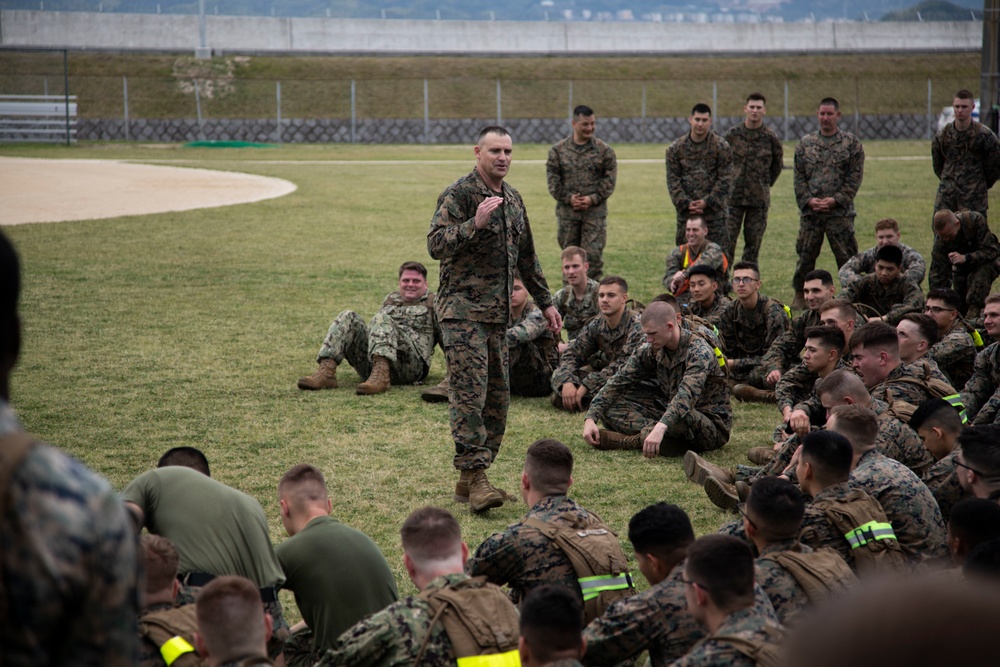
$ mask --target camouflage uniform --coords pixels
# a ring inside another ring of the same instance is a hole
[[[954,122],[949,123],[934,137],[931,150],[934,173],[941,180],[935,200],[934,212],[944,209],[955,211],[967,209],[979,212],[985,217],[988,209],[988,192],[1000,174],[1000,142],[990,129],[976,121],[972,121],[971,126],[963,132],[954,127]]]
[[[724,250],[719,244],[706,240],[705,247],[692,259],[689,244],[685,243],[673,249],[666,259],[666,265],[665,274],[662,282],[666,290],[670,291],[673,276],[679,271],[685,271],[685,280],[682,287],[673,294],[678,295],[687,293],[687,281],[690,275],[689,269],[696,265],[706,265],[716,269],[721,281],[726,275]]]
[[[796,247],[798,259],[793,278],[793,286],[798,293],[803,289],[805,275],[813,270],[821,249],[825,232],[839,268],[858,252],[854,226],[855,210],[853,202],[862,182],[865,156],[860,139],[840,129],[831,137],[823,137],[817,131],[804,136],[796,148],[794,158],[794,192],[800,212],[800,226]],[[814,212],[807,204],[811,198],[835,197],[837,204],[832,212]]]
[[[395,291],[387,295],[380,310],[376,313],[367,327],[358,314],[350,310],[341,312],[332,323],[320,349],[317,359],[331,358],[339,364],[346,359],[362,378],[367,378],[371,371],[372,356],[382,356],[390,362],[390,379],[393,384],[412,384],[426,377],[435,345],[441,338],[432,306],[433,294],[429,293],[412,303],[407,303],[399,292]]]
[[[664,667],[685,655],[706,633],[690,613],[686,602],[683,584],[685,561],[681,560],[663,581],[631,597],[612,604],[602,616],[592,621],[583,632],[587,647],[582,662],[590,667],[613,667],[638,656],[648,650],[651,667]],[[777,623],[773,607],[762,589],[754,585],[754,609],[757,614]]]
[[[977,352],[975,344],[965,325],[960,321],[956,321],[952,327],[928,352],[928,357],[937,363],[940,370],[944,373],[955,388],[962,388],[972,376]]]
[[[873,397],[891,404],[895,400],[901,400],[916,406],[934,397],[926,387],[920,384],[914,384],[911,380],[926,382],[933,378],[950,385],[948,380],[931,360],[925,358],[921,358],[910,364],[901,364],[892,370],[882,382],[870,389],[870,393]],[[958,393],[953,388],[948,394]]]
[[[791,572],[778,561],[768,557],[784,552],[794,552],[801,555],[813,554],[815,549],[803,544],[797,537],[765,545],[755,563],[755,581],[766,593],[771,601],[780,622],[787,625],[801,610],[810,605],[811,600],[807,592]],[[831,584],[839,583],[846,589],[856,583],[856,578],[842,557],[838,567],[843,569]]]
[[[842,557],[852,570],[857,571],[857,564],[851,547],[844,535],[829,518],[819,504],[824,501],[844,500],[850,497],[865,498],[871,496],[866,491],[853,487],[848,481],[828,487],[816,495],[811,502],[806,504],[805,511],[799,537],[800,542],[814,549],[828,548],[834,550]]]
[[[554,584],[580,594],[578,577],[571,561],[555,543],[535,528],[524,524],[524,519],[487,538],[479,547],[465,566],[470,576],[485,576],[492,584],[508,586],[510,600],[517,605],[534,589],[545,584]],[[549,496],[541,500],[528,511],[525,519],[532,518],[557,526],[584,529],[605,525],[600,519],[566,496]]]
[[[253,656],[251,657],[243,658],[233,661],[229,661],[219,664],[218,667],[256,667],[273,666],[275,663],[268,658],[257,656]]]
[[[120,499],[107,482],[75,460],[47,444],[34,445],[18,467],[3,492],[6,499],[0,519],[0,569],[5,597],[0,626],[0,656],[5,667],[72,664],[81,666],[132,667],[136,658],[138,645],[135,626],[139,611],[136,536]],[[12,436],[23,432],[12,408],[0,398],[0,437]]]
[[[553,391],[559,393],[566,382],[587,388],[585,399],[589,402],[630,356],[633,352],[644,344],[645,340],[641,327],[639,314],[627,310],[616,328],[610,329],[604,316],[595,318],[589,322],[561,355],[559,365],[553,373],[551,383]],[[600,371],[588,372],[582,370],[589,360],[598,355],[607,363]]]
[[[165,616],[170,630],[159,623],[155,625],[164,635],[168,632],[185,639],[193,650],[175,661],[176,667],[189,667],[207,665],[206,661],[200,660],[193,648],[195,644],[194,635],[198,628],[194,604],[175,608],[172,603],[158,603],[150,606],[143,610],[139,617],[139,657],[136,667],[167,667],[161,651],[161,646],[146,633],[146,622],[150,615]]]
[[[953,288],[962,299],[961,311],[965,313],[972,306],[982,308],[994,282],[1000,273],[1000,245],[996,236],[990,229],[984,216],[974,211],[955,212],[960,222],[960,228],[954,240],[944,241],[936,234],[932,249],[929,282],[929,288]],[[947,257],[951,251],[966,255],[966,263],[954,266]]]
[[[808,310],[796,317],[791,319],[790,327],[780,334],[771,344],[761,360],[761,367],[764,375],[776,370],[783,373],[797,365],[801,362],[801,354],[806,342],[805,330],[809,328],[820,325],[821,317],[819,311]]]
[[[552,372],[559,361],[558,344],[553,333],[548,330],[548,325],[541,311],[532,303],[527,303],[519,318],[508,328],[505,338],[509,356],[509,380],[511,394],[536,397],[549,395]]]
[[[1000,343],[993,342],[979,353],[975,360],[973,373],[961,392],[961,397],[970,420],[974,425],[991,424],[1000,420]]]
[[[728,297],[717,293],[711,307],[707,309],[699,303],[691,300],[682,305],[682,311],[685,316],[692,315],[707,320],[711,320],[719,314],[723,308],[733,300]]]
[[[614,193],[617,176],[617,162],[614,150],[603,141],[594,136],[583,145],[576,144],[571,136],[555,144],[549,151],[546,166],[549,193],[556,199],[556,216],[558,223],[557,240],[561,249],[571,246],[578,246],[586,250],[589,264],[588,276],[593,279],[600,279],[603,268],[603,252],[606,242],[607,199]],[[594,204],[588,209],[580,211],[574,210],[570,202],[573,194],[587,195],[593,198]]]
[[[901,463],[888,458],[877,451],[873,450],[862,454],[849,478],[849,485],[864,491],[876,499],[882,506],[893,527],[898,542],[912,562],[948,556],[948,550],[945,541],[945,527],[939,507],[927,487],[914,473]]]
[[[791,367],[788,371],[784,372],[774,388],[775,396],[779,412],[783,413],[785,407],[795,409],[815,395],[815,386],[819,379],[818,374],[807,369],[802,363]],[[810,419],[814,416],[810,411]],[[840,361],[838,368],[843,366]]]
[[[456,663],[451,641],[442,622],[438,621],[431,626],[432,615],[430,603],[421,594],[402,599],[383,610],[365,618],[343,633],[334,649],[328,650],[315,667],[391,667],[416,664],[416,658],[421,646],[427,643],[419,667],[454,667]],[[467,574],[457,573],[434,578],[422,592],[428,592],[444,588],[451,588],[470,579]],[[494,588],[498,604],[505,605],[510,604],[503,592],[491,584],[482,584]],[[516,647],[517,628],[513,628],[513,640]]]
[[[516,269],[536,304],[543,311],[553,304],[535,252],[532,234],[522,198],[506,181],[502,185],[503,204],[494,210],[486,227],[480,230],[475,229],[475,214],[479,205],[492,194],[475,170],[448,187],[440,196],[427,238],[428,250],[432,258],[440,260],[439,288],[435,308],[440,324],[449,373],[449,418],[456,451],[454,466],[460,469],[480,469],[489,467],[499,450],[505,429],[509,398],[507,352],[504,339],[510,316],[509,299]]]
[[[553,295],[552,300],[563,320],[563,326],[569,340],[573,340],[588,321],[599,314],[598,301],[599,282],[588,278],[586,292],[581,300],[576,299],[571,286],[567,285],[560,289]]]
[[[728,441],[732,423],[729,386],[713,350],[707,341],[682,328],[678,349],[673,352],[664,347],[658,353],[648,344],[643,345],[625,362],[592,400],[587,417],[602,422],[611,430],[626,434],[640,433],[645,437],[658,421],[667,427],[662,446],[680,444],[697,451],[707,451],[720,448]],[[658,385],[656,390],[647,389],[644,380],[654,380]]]
[[[693,142],[689,133],[673,142],[666,151],[666,177],[668,191],[676,211],[677,224],[675,245],[679,246],[685,242],[685,232],[689,203],[703,198],[706,203],[705,211],[702,216],[708,227],[708,240],[715,242],[724,249],[729,247],[726,218],[733,174],[733,153],[727,142],[711,130],[702,142]]]
[[[876,246],[861,252],[854,256],[839,269],[839,277],[842,288],[846,288],[850,285],[864,276],[875,273],[876,255],[880,248]],[[902,274],[910,279],[919,286],[923,282],[927,269],[925,260],[920,253],[905,244],[899,243],[898,246],[903,254],[901,269]]]
[[[734,300],[709,320],[719,329],[727,356],[735,362],[730,371],[733,379],[740,382],[748,382],[759,388],[765,387],[763,369],[761,365],[763,357],[775,340],[790,329],[790,318],[783,305],[775,299],[759,294],[756,307],[751,311],[746,310],[739,300]]]
[[[873,317],[872,311],[879,317],[885,316],[888,323],[895,326],[904,314],[922,312],[924,304],[924,296],[919,286],[901,273],[892,283],[885,285],[880,282],[875,273],[866,275],[844,287],[838,297],[847,299],[854,304],[859,304],[868,308],[859,308],[859,312],[869,318]]]
[[[931,492],[938,504],[945,522],[949,521],[950,513],[955,504],[961,500],[965,494],[958,480],[957,470],[958,466],[954,463],[961,448],[957,446],[952,452],[928,468],[923,474],[921,478]]]
[[[774,645],[779,641],[781,634],[780,626],[751,608],[745,608],[730,613],[716,631],[696,644],[687,654],[673,663],[672,667],[716,667],[724,665],[728,667],[756,667],[757,662],[722,637],[734,637],[759,643]]]
[[[767,226],[767,215],[770,202],[770,188],[774,186],[783,168],[783,145],[777,134],[765,125],[755,129],[750,129],[742,122],[729,129],[724,136],[733,153],[734,173],[727,224],[728,245],[726,249],[727,255],[735,260],[735,251],[741,226],[744,226],[744,245],[741,260],[757,262],[762,239]]]

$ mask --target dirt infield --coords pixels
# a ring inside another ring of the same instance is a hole
[[[158,166],[106,160],[54,160],[0,157],[0,225],[97,219],[215,207],[252,202],[279,197],[294,192],[296,185],[283,179],[231,172],[167,166]]]

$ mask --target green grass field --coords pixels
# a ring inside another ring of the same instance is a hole
[[[395,283],[397,265],[412,258],[427,263],[436,286],[436,266],[427,255],[425,237],[438,193],[473,166],[471,147],[302,146],[267,149],[190,149],[174,146],[93,145],[73,148],[3,146],[0,154],[52,158],[106,158],[153,161],[282,177],[299,185],[292,195],[255,204],[104,220],[4,227],[21,252],[24,269],[22,307],[25,346],[12,386],[14,405],[27,429],[64,448],[110,479],[116,490],[153,465],[166,448],[191,444],[207,452],[215,477],[258,498],[268,513],[274,541],[284,540],[275,496],[278,477],[294,463],[309,461],[326,472],[337,518],[370,534],[387,555],[405,594],[413,590],[403,570],[397,529],[410,510],[427,503],[452,507],[461,521],[470,547],[527,511],[521,502],[476,517],[451,502],[454,472],[445,406],[420,402],[420,387],[395,387],[388,395],[355,397],[356,373],[343,366],[341,390],[314,392],[296,390],[296,378],[313,371],[315,355],[332,317],[348,307],[369,318]],[[504,447],[490,474],[494,483],[516,492],[526,446],[540,437],[557,437],[570,445],[577,458],[573,495],[618,530],[629,554],[625,531],[630,515],[660,499],[678,503],[690,513],[698,534],[709,533],[729,518],[686,480],[679,460],[645,460],[636,453],[592,451],[581,439],[582,417],[553,412],[545,399],[515,399],[511,407]],[[664,186],[663,146],[621,145],[618,189],[611,200],[606,270],[627,277],[634,297],[644,301],[657,294],[676,219]],[[928,255],[932,239],[929,227],[936,181],[931,169],[928,142],[868,142],[865,180],[856,202],[861,248],[874,244],[874,221],[891,215],[902,223],[904,241]],[[509,180],[525,197],[542,263],[551,286],[560,282],[553,204],[545,185],[545,146],[516,146]],[[762,254],[764,291],[789,302],[797,222],[790,170],[777,183]],[[765,444],[778,417],[773,407],[735,404],[734,432],[730,444],[708,458],[723,465],[741,462],[748,447]],[[445,366],[438,351],[428,382],[438,382]],[[833,269],[832,255],[825,249],[818,266]],[[290,618],[298,617],[289,596]]]

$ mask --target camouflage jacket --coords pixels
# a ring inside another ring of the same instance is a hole
[[[415,342],[421,358],[428,367],[432,358],[435,345],[440,343],[441,337],[439,324],[434,306],[435,293],[429,292],[415,302],[407,303],[397,290],[385,296],[380,312],[387,313],[399,328],[413,332],[412,338]]]
[[[962,389],[973,375],[977,352],[975,344],[965,325],[960,321],[956,321],[952,328],[929,350],[928,356],[936,362],[940,370],[945,374],[956,389]]]
[[[871,495],[863,490],[852,487],[849,482],[842,482],[826,488],[816,495],[811,503],[807,503],[800,532],[799,539],[802,543],[814,549],[829,548],[840,554],[851,568],[856,571],[857,567],[851,547],[844,535],[828,517],[825,512],[814,503],[827,500],[840,500],[861,494],[865,496]]]
[[[579,592],[578,576],[570,560],[554,541],[542,534],[538,529],[524,524],[523,520],[487,538],[468,561],[466,569],[470,576],[485,576],[492,584],[508,586],[510,599],[517,605],[531,591],[542,585],[553,584]],[[568,496],[549,496],[541,500],[529,510],[525,518],[534,518],[550,524],[580,529],[593,527],[595,523],[603,525],[599,517],[583,508]]]
[[[974,120],[966,131],[957,130],[953,122],[946,125],[934,138],[931,151],[934,172],[940,180],[938,199],[957,202],[964,208],[984,212],[988,209],[988,191],[1000,175],[1000,142],[990,129]]]
[[[907,277],[901,274],[896,280],[887,285],[881,283],[875,273],[864,276],[844,287],[838,296],[846,299],[855,304],[860,304],[869,308],[858,309],[864,315],[869,318],[873,316],[871,310],[879,316],[885,316],[888,323],[895,326],[904,314],[922,312],[924,304],[924,296],[919,286]]]
[[[645,338],[641,328],[639,314],[626,311],[617,327],[610,329],[604,316],[593,318],[561,354],[559,364],[552,376],[553,391],[560,392],[563,384],[569,382],[586,386],[588,395],[592,397],[597,393],[635,351],[644,344]],[[602,359],[607,365],[599,371],[594,371],[583,376],[581,369],[597,353],[602,354]]]
[[[705,635],[705,631],[690,614],[685,598],[683,578],[685,561],[681,560],[664,580],[629,598],[613,603],[602,616],[592,621],[583,632],[588,646],[581,661],[589,667],[612,667],[637,656],[647,650],[652,667],[665,667],[685,654]],[[762,589],[755,584],[755,612],[773,622],[778,622],[773,607]]]
[[[503,204],[492,213],[488,225],[480,230],[475,230],[475,216],[477,208],[487,197],[494,196],[475,170],[448,187],[440,196],[427,238],[428,250],[432,258],[440,260],[440,279],[435,307],[439,320],[454,319],[505,325],[510,323],[509,296],[513,285],[514,273],[517,269],[528,292],[543,311],[553,304],[534,248],[533,239],[524,203],[519,193],[505,181],[502,185]]]
[[[779,641],[781,634],[780,626],[751,607],[738,610],[729,614],[716,631],[696,644],[685,656],[674,662],[672,667],[716,667],[724,665],[728,667],[755,667],[758,663],[724,638],[733,637],[758,643],[775,644]]]
[[[968,417],[975,425],[995,423],[1000,417],[1000,343],[994,341],[976,356],[972,377],[966,383],[961,395]]]
[[[730,204],[737,206],[768,207],[770,202],[770,188],[774,186],[783,169],[783,147],[782,142],[775,132],[765,125],[753,130],[747,128],[741,121],[727,131],[724,138],[731,148],[733,154],[734,174]]]
[[[884,380],[870,390],[871,395],[890,404],[896,400],[901,400],[916,406],[929,399],[934,397],[927,388],[919,383],[935,379],[947,384],[951,383],[930,359],[921,358],[910,364],[901,364],[892,370]],[[958,393],[953,388],[947,394]],[[915,379],[919,384],[913,383]]]
[[[853,217],[855,213],[853,202],[862,182],[865,156],[861,141],[852,134],[838,129],[837,133],[828,139],[816,132],[805,135],[795,149],[794,158],[794,192],[799,209],[805,215],[813,217],[833,216],[838,217]],[[817,213],[808,207],[808,201],[813,198],[832,197],[836,199],[837,206],[829,213]]]
[[[863,251],[849,259],[839,270],[839,277],[842,287],[845,288],[866,275],[875,274],[876,254],[880,248],[876,246]],[[927,268],[926,263],[921,254],[914,249],[901,243],[897,246],[903,251],[903,257],[901,267],[902,274],[910,279],[918,286],[923,282]]]
[[[548,324],[543,314],[533,303],[529,302],[525,306],[520,316],[510,324],[505,335],[505,342],[510,349],[532,344],[555,347],[556,343],[554,334],[548,330]]]
[[[810,600],[805,590],[798,582],[793,575],[778,562],[764,556],[790,550],[805,553],[812,553],[814,549],[800,543],[796,537],[792,539],[766,545],[761,551],[755,563],[755,581],[767,594],[781,623],[786,624],[799,611],[807,606]]]
[[[572,287],[567,285],[556,291],[552,298],[553,303],[559,312],[563,320],[563,327],[566,331],[569,340],[573,340],[577,336],[584,325],[592,318],[599,314],[598,301],[599,282],[588,278],[586,290],[582,299],[576,300]]]
[[[682,305],[684,316],[691,315],[707,320],[712,320],[733,300],[726,296],[717,293],[711,308],[706,308],[701,304],[692,300]]]
[[[669,404],[659,421],[670,428],[693,410],[716,417],[728,435],[732,425],[729,385],[712,348],[705,340],[682,328],[678,349],[672,352],[665,347],[656,352],[650,344],[644,344],[624,363],[592,400],[587,417],[598,421],[602,420],[606,410],[619,398],[627,395],[629,387],[645,380],[655,380]]]
[[[1000,261],[1000,245],[996,236],[990,229],[986,220],[981,214],[971,211],[956,212],[961,227],[954,238],[946,242],[935,234],[931,257],[931,265],[929,275],[929,285],[931,289],[952,286],[953,272],[967,273],[983,265],[996,264]],[[954,265],[949,261],[948,256],[952,251],[965,255],[967,260],[964,264]]]
[[[956,459],[961,447],[957,446],[954,450],[946,456],[929,467],[923,474],[921,479],[931,492],[938,504],[945,522],[949,521],[950,513],[955,504],[963,498],[965,494],[958,480]]]
[[[686,217],[689,205],[692,201],[704,199],[706,203],[705,213],[709,216],[726,215],[733,176],[733,160],[732,151],[727,142],[714,132],[710,132],[704,141],[696,143],[692,141],[689,133],[673,142],[666,151],[666,179],[669,194],[679,217]]]
[[[807,369],[803,364],[799,363],[784,372],[774,388],[775,396],[779,412],[783,412],[785,407],[794,409],[810,399],[815,393],[815,386],[819,379],[817,374]],[[842,367],[839,363],[838,368]]]
[[[560,219],[586,219],[607,217],[607,200],[615,191],[617,174],[617,162],[614,150],[605,142],[595,137],[591,138],[585,145],[576,145],[571,135],[557,143],[549,150],[546,166],[548,190],[556,202],[556,216]],[[574,210],[570,202],[572,194],[588,195],[594,199],[594,205],[583,211]]]
[[[945,540],[945,527],[939,507],[925,484],[909,469],[903,464],[888,458],[874,449],[861,456],[849,478],[849,486],[865,491],[879,502],[893,526],[898,542],[911,561],[917,562],[940,557],[947,557],[948,549]]]
[[[790,329],[790,317],[781,302],[759,293],[756,307],[751,312],[744,308],[739,300],[733,300],[708,320],[718,328],[727,356],[734,361],[733,373],[746,373],[760,365],[764,355],[776,339]]]
[[[922,440],[913,428],[891,414],[887,405],[882,401],[874,399],[872,406],[877,415],[879,427],[875,445],[878,451],[885,456],[901,463],[914,472],[917,476],[921,475],[934,464],[933,456],[924,446]]]
[[[692,258],[688,244],[684,244],[672,250],[666,259],[666,266],[663,282],[664,288],[670,291],[672,278],[677,271],[684,271],[685,277],[689,277],[689,269],[695,265],[709,265],[722,275],[724,267],[724,263],[728,264],[722,247],[712,241],[706,241],[704,248]],[[684,286],[678,293],[686,291],[686,282]]]
[[[765,374],[775,370],[785,372],[801,362],[801,354],[806,342],[805,330],[811,327],[819,326],[821,318],[819,312],[811,310],[807,311],[792,319],[789,327],[778,336],[771,344],[761,361]]]
[[[4,622],[0,626],[0,654],[5,667],[72,664],[87,667],[132,667],[137,657],[136,619],[139,613],[137,538],[121,500],[104,479],[54,447],[38,443],[23,459],[4,492],[7,499],[0,520],[0,564],[5,592]],[[23,432],[12,408],[0,398],[0,438]]]

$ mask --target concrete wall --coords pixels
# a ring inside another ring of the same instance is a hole
[[[928,51],[964,51],[981,49],[982,26],[981,22],[714,24],[635,23],[354,20],[296,18],[206,16],[208,47],[217,52],[252,52],[372,54],[438,54],[467,53],[524,55],[528,54],[563,55],[602,53],[616,54],[769,53]],[[22,11],[0,11],[0,47],[18,47],[153,51],[188,51],[198,47],[198,16]]]

